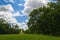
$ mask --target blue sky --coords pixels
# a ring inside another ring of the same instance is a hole
[[[25,3],[24,0],[14,0],[15,2],[14,3],[10,2],[5,2],[4,0],[0,0],[0,5],[6,5],[11,4],[15,12],[18,12],[16,11],[22,12],[20,11],[24,9],[24,6],[20,6],[17,4],[24,4]],[[29,18],[25,16],[21,17],[20,16],[15,18],[19,21],[17,22],[22,22],[27,19]],[[22,13],[21,12],[21,14],[22,14]]]
[[[17,24],[21,27],[19,28],[27,29],[28,28],[26,24],[27,24],[29,17],[30,16],[28,16],[31,11],[36,8],[38,8],[44,5],[46,6],[46,5],[48,1],[49,0],[0,0],[0,15],[3,15],[3,17],[0,17],[0,18],[4,18],[6,20],[10,23],[15,24]],[[52,0],[50,0],[50,1],[51,1]]]
[[[25,1],[24,0],[0,0],[0,10],[3,10],[0,12],[0,15],[2,15],[3,14],[3,16],[5,16],[5,19],[10,23],[14,24],[15,23],[18,24],[19,26],[22,26],[20,28],[23,28],[24,27],[25,28],[27,25],[26,25],[26,20],[28,20],[29,17],[27,15],[25,15],[22,13],[22,10],[24,9],[24,4],[25,4]],[[6,13],[6,14],[3,13],[8,12],[8,14]],[[5,7],[7,7],[7,9]],[[8,10],[10,10],[9,12]],[[11,10],[13,10],[12,12]],[[1,12],[3,12],[2,14]],[[4,17],[2,17],[3,19]],[[4,10],[7,10],[7,11]],[[15,15],[13,16],[13,15]],[[10,18],[8,19],[8,18]],[[23,25],[25,25],[23,26]],[[9,8],[8,8],[9,7]],[[9,9],[10,8],[10,9]],[[7,15],[6,14],[7,14]],[[6,15],[6,16],[5,15]],[[22,16],[21,16],[22,15]],[[25,26],[25,27],[24,26]]]
[[[15,2],[14,3],[8,2],[3,1],[5,0],[0,0],[0,5],[6,5],[11,4],[14,9],[15,12],[19,11],[19,13],[20,11],[22,15],[21,9],[22,11],[24,8],[24,6],[20,6],[17,4],[24,4],[25,3],[24,0],[14,0]],[[27,19],[29,18],[26,16],[19,17],[21,16],[15,18],[19,21],[17,22],[22,22]]]

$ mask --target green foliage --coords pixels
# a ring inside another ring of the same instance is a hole
[[[50,6],[48,7],[44,7],[44,6],[37,9],[35,9],[31,12],[29,16],[30,16],[30,18],[28,24],[29,29],[25,32],[30,33],[36,33],[41,34],[39,33],[46,34],[52,35],[50,34],[55,35],[60,35],[60,3],[56,2],[57,3],[51,3],[47,4]]]
[[[20,31],[19,26],[16,25],[12,27],[6,20],[2,19],[0,19],[0,34],[16,34],[20,33]]]

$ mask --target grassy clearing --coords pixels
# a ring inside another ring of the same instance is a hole
[[[0,33],[0,40],[60,40],[60,37],[49,36],[43,35],[31,34],[11,34],[1,35]]]

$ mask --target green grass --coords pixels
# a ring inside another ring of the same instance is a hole
[[[43,35],[31,34],[3,34],[1,35],[0,33],[0,40],[60,40],[60,37],[51,36]]]

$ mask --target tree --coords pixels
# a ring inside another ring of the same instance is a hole
[[[18,25],[12,26],[5,20],[4,19],[0,19],[0,34],[19,34],[20,32],[19,26]]]
[[[46,7],[44,6],[37,9],[35,9],[31,12],[29,16],[30,16],[30,18],[28,22],[28,26],[29,28],[27,32],[32,33],[36,33],[41,34],[39,33],[46,34],[50,34],[55,35],[59,34],[60,36],[60,1],[58,1],[55,3],[50,2],[52,3],[48,3],[49,7]]]
[[[10,26],[8,22],[7,23],[4,19],[0,19],[0,33],[6,33]]]

